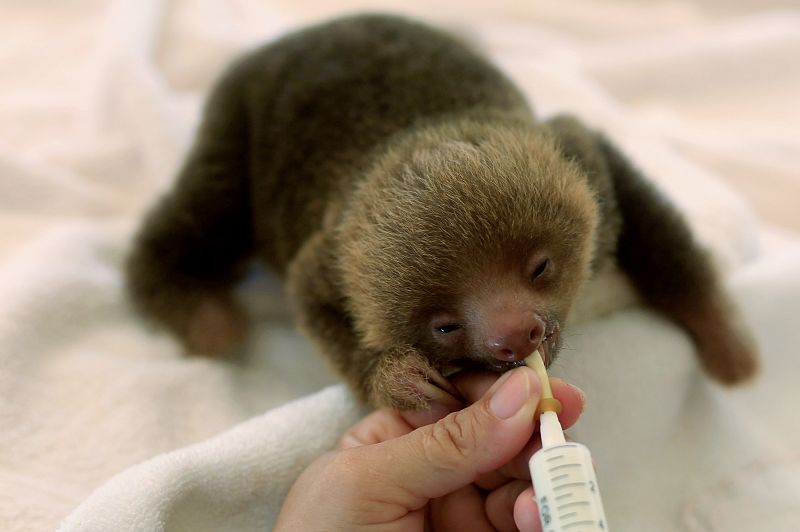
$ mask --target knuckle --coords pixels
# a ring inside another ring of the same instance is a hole
[[[450,414],[433,425],[428,438],[424,446],[426,457],[430,462],[445,470],[452,470],[460,468],[474,456],[477,443],[477,436],[476,423],[473,417],[466,414],[461,410]]]
[[[333,489],[342,496],[342,500],[360,500],[365,495],[365,491],[369,491],[363,478],[359,473],[361,468],[356,453],[352,453],[349,449],[337,452],[332,456],[327,468],[325,469],[322,481],[330,480]]]

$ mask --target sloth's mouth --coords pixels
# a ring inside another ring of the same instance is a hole
[[[479,360],[469,357],[464,357],[451,361],[441,369],[441,373],[444,377],[448,378],[457,373],[467,370],[488,370],[493,372],[502,373],[526,364],[524,359],[513,361],[502,361],[488,356]],[[556,358],[561,346],[560,337],[560,328],[557,322],[553,322],[550,326],[538,348],[541,354],[546,367],[549,367]]]
[[[522,360],[512,361],[508,362],[496,360],[488,361],[483,366],[493,371],[500,372],[504,372],[514,368],[519,367],[525,365],[524,359]]]

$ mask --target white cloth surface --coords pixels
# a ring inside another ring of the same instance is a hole
[[[154,531],[181,530],[202,531],[269,530],[288,489],[301,471],[317,456],[335,445],[337,437],[359,418],[360,409],[341,384],[273,410],[246,422],[211,440],[155,458],[112,479],[72,514],[60,530],[89,531],[127,530],[132,531]]]
[[[758,341],[767,355],[761,378],[754,386],[734,391],[722,390],[700,374],[685,336],[653,314],[633,308],[580,327],[569,338],[569,355],[559,361],[554,372],[583,387],[589,399],[585,413],[570,435],[591,445],[611,530],[663,532],[739,531],[766,530],[792,532],[800,521],[800,491],[796,474],[800,467],[800,425],[797,421],[794,380],[800,371],[800,360],[788,346],[800,345],[800,333],[794,319],[787,319],[786,309],[796,309],[800,296],[800,246],[792,254],[755,264],[733,277],[735,297],[746,306],[746,320],[757,332]],[[143,531],[246,531],[269,530],[296,475],[317,455],[332,446],[345,428],[359,417],[360,410],[340,384],[269,412],[204,443],[163,455],[123,472],[98,490],[69,517],[60,532]]]
[[[288,323],[280,289],[272,279],[259,277],[243,287],[243,296],[261,320],[242,355],[232,360],[184,359],[174,341],[145,327],[125,304],[119,269],[131,234],[142,212],[167,185],[190,139],[202,97],[215,75],[235,53],[300,24],[367,5],[354,0],[336,4],[313,1],[201,0],[65,0],[55,3],[12,1],[0,4],[0,31],[5,41],[0,57],[0,482],[0,529],[10,531],[51,530],[85,499],[63,525],[64,530],[251,530],[267,528],[296,471],[330,443],[358,413],[342,389],[334,388],[263,415],[270,408],[333,383],[310,346]],[[795,237],[777,237],[758,223],[750,204],[771,221],[795,227],[800,157],[797,60],[800,43],[800,11],[787,2],[606,2],[532,3],[509,0],[476,5],[454,2],[385,2],[379,5],[453,27],[483,47],[530,95],[540,116],[567,110],[604,129],[683,207],[699,236],[727,272],[767,357],[763,378],[751,389],[727,393],[702,380],[682,334],[644,311],[628,309],[574,329],[557,371],[587,389],[590,406],[572,435],[588,443],[595,455],[610,519],[616,530],[747,530],[794,530],[800,504],[794,476],[800,445],[795,411],[800,290]],[[611,431],[609,419],[619,410],[625,413]]]

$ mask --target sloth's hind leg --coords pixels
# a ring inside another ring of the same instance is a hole
[[[616,199],[623,220],[617,250],[619,265],[628,274],[637,290],[646,302],[669,317],[687,330],[697,347],[701,363],[709,374],[721,383],[734,384],[749,379],[755,374],[758,366],[755,346],[735,307],[724,290],[722,283],[706,253],[697,244],[683,218],[625,159],[619,152],[603,139],[601,144],[613,181]]]
[[[241,276],[252,251],[252,231],[248,179],[247,123],[244,102],[237,93],[234,85],[223,80],[209,102],[195,143],[179,175],[174,189],[157,204],[147,217],[136,238],[126,266],[127,288],[135,307],[145,316],[177,335],[191,351],[204,354],[216,354],[234,348],[247,330],[244,315],[231,296],[231,287]]]

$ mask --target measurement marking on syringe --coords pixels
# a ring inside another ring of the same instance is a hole
[[[555,482],[559,481],[562,479],[569,477],[570,475],[569,473],[566,473],[559,475],[552,478],[552,481]]]
[[[555,499],[557,501],[563,498],[572,497],[573,495],[573,493],[569,493],[569,492],[564,494],[556,496]]]
[[[572,502],[569,502],[562,505],[558,505],[557,508],[559,510],[574,506],[587,506],[591,503],[588,501],[576,501]]]
[[[549,469],[550,472],[566,468],[580,467],[582,465],[580,464],[574,463],[571,463],[567,464],[563,464],[554,466]]]
[[[556,486],[552,489],[556,490],[559,490],[575,486],[581,486],[586,485],[586,482],[570,482],[572,483],[567,483]]]
[[[550,457],[549,457],[545,460],[549,462],[551,461],[564,458],[564,456],[565,455],[562,454],[558,455]]]
[[[564,529],[571,528],[576,526],[589,525],[594,525],[595,523],[594,521],[588,520],[582,520],[584,521],[580,521],[562,525],[563,530]]]

